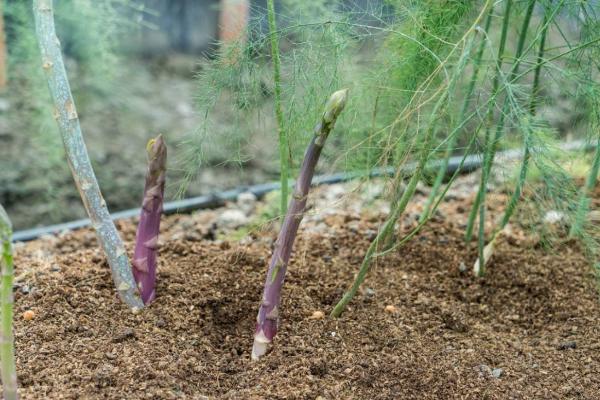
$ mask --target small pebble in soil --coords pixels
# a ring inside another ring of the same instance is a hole
[[[32,310],[28,310],[23,313],[23,319],[27,321],[30,321],[34,319],[35,317],[35,312]]]
[[[367,288],[365,291],[365,294],[367,298],[370,298],[374,296],[375,294],[375,290],[371,288]]]
[[[217,221],[218,226],[222,228],[229,229],[234,229],[242,226],[247,224],[248,220],[247,216],[243,211],[235,209],[229,209],[222,212]]]
[[[321,311],[314,311],[310,317],[309,318],[309,319],[320,320],[324,318],[325,314]]]
[[[30,286],[25,284],[26,285],[22,285],[20,288],[21,293],[25,294],[25,295],[30,293],[31,292],[31,288]]]
[[[257,198],[253,193],[249,192],[244,192],[246,193],[242,193],[238,196],[237,203],[238,207],[248,216],[254,211],[257,199]]]
[[[577,347],[577,345],[575,341],[565,341],[567,342],[563,342],[558,345],[558,350],[576,349]]]
[[[166,322],[161,318],[160,318],[156,321],[156,325],[158,328],[162,328],[166,326]]]
[[[544,222],[548,224],[556,224],[560,222],[565,218],[565,214],[562,212],[554,210],[550,210],[545,214],[544,218]]]
[[[503,369],[501,368],[494,368],[492,371],[492,376],[497,379],[501,377],[503,373]]]
[[[114,337],[113,337],[112,341],[116,343],[119,343],[124,341],[128,339],[132,339],[135,338],[135,333],[132,329],[128,328],[126,328],[121,332]]]
[[[393,305],[386,305],[384,311],[385,309],[385,312],[392,314],[397,312],[397,308]]]
[[[467,271],[467,268],[464,262],[461,262],[459,266],[459,270],[462,274],[463,273]]]

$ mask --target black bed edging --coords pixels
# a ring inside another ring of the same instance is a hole
[[[164,204],[163,213],[168,214],[187,212],[200,209],[216,208],[223,205],[228,201],[236,200],[240,194],[249,192],[260,198],[272,191],[279,190],[280,182],[272,182],[248,186],[241,186],[234,189],[196,197],[168,202]],[[90,219],[81,219],[64,223],[14,232],[12,241],[28,241],[36,239],[44,235],[58,234],[64,231],[79,229],[90,225]],[[395,170],[391,167],[386,168],[377,168],[369,172],[357,172],[339,173],[315,176],[312,182],[313,186],[338,183],[368,176],[373,177],[394,175]],[[461,173],[466,173],[474,171],[482,165],[482,154],[466,156]],[[595,145],[581,141],[573,141],[561,146],[563,150],[570,151],[582,149],[587,150],[595,149]],[[111,213],[112,220],[116,220],[130,218],[138,216],[140,212],[138,208]],[[524,151],[517,149],[497,153],[496,160],[503,159],[509,160],[520,157]],[[464,156],[455,156],[450,158],[447,171],[449,175],[455,173]],[[402,167],[408,175],[416,167],[413,162]],[[428,168],[434,168],[440,164],[442,160],[437,160],[429,163]]]

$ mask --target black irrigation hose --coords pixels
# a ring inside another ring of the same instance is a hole
[[[225,202],[236,200],[240,194],[249,192],[260,198],[266,194],[280,188],[279,181],[249,186],[241,186],[234,189],[197,197],[164,203],[163,213],[168,214],[183,212],[188,212],[199,209],[206,209],[222,206]],[[13,233],[13,241],[28,241],[36,239],[44,235],[58,234],[64,231],[79,229],[90,225],[90,219],[81,219],[70,222],[18,231]],[[321,175],[314,177],[312,184],[314,186],[344,182],[367,176],[373,177],[394,175],[395,170],[392,166],[387,168],[377,168],[369,172],[363,172],[338,173],[327,175]],[[466,156],[461,172],[467,173],[475,170],[482,165],[482,154],[475,154]],[[140,209],[136,208],[117,212],[110,214],[113,220],[125,219],[139,216]],[[589,144],[579,141],[574,141],[563,145],[562,149],[568,151],[584,149],[589,150],[594,149],[595,145]],[[522,157],[522,149],[504,151],[497,154],[498,161],[516,159]],[[464,156],[455,156],[450,158],[448,166],[447,174],[451,175],[455,173]],[[404,173],[409,174],[415,167],[414,162],[403,166]],[[437,160],[429,163],[428,168],[436,168],[443,161]]]

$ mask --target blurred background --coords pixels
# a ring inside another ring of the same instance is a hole
[[[264,38],[267,32],[266,0],[56,0],[56,22],[67,63],[67,68],[88,148],[101,188],[112,212],[139,206],[145,174],[145,143],[159,133],[164,134],[170,147],[167,200],[204,194],[241,185],[277,180],[279,170],[275,123],[272,116],[273,83]],[[321,103],[307,100],[307,93],[320,100],[343,83],[357,86],[352,95],[370,103],[384,100],[392,111],[397,103],[389,94],[378,92],[382,82],[405,79],[393,73],[399,67],[388,60],[401,58],[382,30],[391,29],[412,16],[394,7],[394,1],[372,0],[320,1],[276,0],[285,81],[291,83],[285,93],[287,107],[296,111],[286,115],[294,134],[291,144],[300,154]],[[17,230],[85,217],[85,213],[67,167],[40,66],[29,1],[5,0],[3,4],[5,43],[1,63],[5,76],[0,96],[0,202],[7,208]],[[329,162],[322,163],[321,172],[354,168],[354,161],[376,157],[369,152],[354,153],[353,146],[363,141],[374,116],[367,110],[348,116],[339,128],[358,126],[346,137],[332,140]],[[564,87],[546,85],[547,101],[541,110],[563,138],[576,135],[587,112]],[[253,62],[220,77],[212,62],[227,44],[254,41],[258,43],[243,48]],[[558,42],[561,35],[578,34],[577,15],[564,15],[565,31],[552,33]],[[347,23],[327,24],[328,19],[341,19]],[[211,94],[220,84],[218,97]]]

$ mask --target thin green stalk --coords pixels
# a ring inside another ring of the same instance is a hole
[[[428,218],[431,208],[436,198],[440,188],[446,175],[450,158],[455,148],[459,134],[449,136],[443,161],[439,168],[428,199],[420,219],[422,221]],[[463,102],[458,121],[462,121],[468,111],[478,78],[480,69],[481,62],[485,48],[486,38],[482,37],[475,59],[473,61],[473,73],[466,91]],[[484,36],[488,33],[491,25],[494,8],[493,5],[488,13],[485,24],[484,31]]]
[[[419,163],[399,201],[386,221],[382,229],[370,245],[363,260],[359,271],[351,287],[343,296],[331,312],[331,317],[339,317],[347,305],[355,295],[370,269],[371,263],[378,248],[380,242],[384,243],[393,232],[396,222],[405,210],[408,203],[416,191],[417,184],[421,178],[424,167],[428,158],[429,151],[426,150],[421,152]],[[427,134],[430,143],[433,130]]]
[[[503,22],[500,41],[498,49],[496,71],[492,86],[492,96],[496,96],[498,91],[501,72],[509,26],[512,4],[512,0],[507,0],[503,17]],[[465,241],[471,241],[473,230],[475,220],[481,199],[482,190],[481,183],[472,209],[469,215],[465,235]],[[484,141],[484,164],[490,142],[490,130],[487,126]],[[492,118],[493,103],[488,106],[487,118]]]
[[[477,276],[483,276],[485,273],[485,262],[486,258],[485,249],[485,224],[486,202],[486,195],[487,185],[497,149],[498,143],[504,129],[505,119],[510,103],[510,95],[507,93],[495,132],[491,142],[486,142],[486,154],[484,158],[484,163],[482,167],[482,173],[478,196],[479,204],[475,203],[474,208],[478,206],[479,214],[478,245],[479,266],[476,272]],[[512,80],[517,74],[523,52],[524,46],[536,1],[537,0],[530,0],[522,25],[519,36],[517,48],[509,80]]]
[[[596,149],[594,156],[592,167],[587,177],[585,185],[582,187],[574,221],[569,232],[570,237],[574,237],[579,236],[582,232],[586,215],[589,209],[590,203],[591,202],[590,195],[596,185],[600,170],[600,137],[597,142]]]
[[[18,398],[17,391],[17,379],[15,361],[14,339],[12,323],[13,323],[13,285],[14,273],[12,249],[12,226],[7,214],[0,204],[0,236],[1,252],[0,256],[1,272],[2,277],[0,291],[1,314],[0,337],[0,356],[1,374],[3,390],[3,396],[5,400],[15,400]]]
[[[522,191],[527,175],[530,157],[530,142],[528,133],[531,129],[528,124],[524,141],[524,154],[517,184],[505,211],[498,231],[501,231],[508,223],[516,207],[516,205],[521,195]],[[539,90],[542,67],[542,62],[544,58],[548,26],[548,14],[546,13],[544,18],[544,22],[540,40],[540,45],[537,58],[537,66],[534,72],[534,78],[531,91],[531,95],[529,107],[529,113],[532,118],[536,115],[537,107],[537,97]]]
[[[48,87],[54,106],[55,116],[62,138],[69,166],[87,212],[111,269],[112,276],[117,292],[122,300],[134,311],[140,310],[144,305],[139,295],[125,247],[111,217],[101,192],[84,142],[78,115],[72,95],[64,63],[59,40],[56,34],[52,0],[33,0],[33,13],[35,21],[36,34],[41,55],[42,66],[47,79]]]
[[[420,149],[417,158],[417,165],[411,177],[398,202],[392,205],[388,218],[379,232],[368,248],[359,270],[351,286],[336,305],[331,313],[331,317],[339,317],[349,303],[355,295],[370,269],[373,259],[377,258],[377,253],[380,243],[385,245],[392,234],[393,234],[396,223],[405,210],[409,202],[413,197],[418,183],[421,179],[425,168],[430,157],[432,144],[436,123],[440,115],[440,111],[446,102],[465,66],[471,47],[472,41],[461,57],[454,75],[445,91],[441,95],[432,110],[429,122],[421,138],[416,138],[417,143],[420,143]],[[395,182],[396,188],[400,187],[402,180],[402,175],[399,171],[396,175]]]
[[[275,114],[278,132],[280,164],[281,202],[281,216],[286,214],[288,202],[288,194],[289,190],[288,185],[290,166],[289,138],[286,130],[284,126],[284,120],[282,107],[281,72],[281,65],[275,13],[274,0],[267,0],[269,31],[269,35],[271,47],[274,87],[274,100]]]
[[[429,220],[438,208],[440,203],[442,202],[446,194],[454,182],[461,172],[465,161],[475,143],[476,136],[472,135],[471,139],[464,152],[462,158],[453,175],[449,180],[441,194],[433,205],[430,215],[424,220],[419,222],[417,226],[394,245],[394,247],[387,249],[380,253],[377,253],[373,256],[379,257],[384,255],[391,251],[395,248],[404,244],[417,234],[420,230]]]

